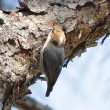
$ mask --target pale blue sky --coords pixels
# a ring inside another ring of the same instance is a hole
[[[110,108],[110,38],[107,38],[103,45],[100,45],[100,42],[97,47],[87,49],[87,52],[81,55],[81,57],[76,57],[76,58],[72,60],[74,61],[69,63],[68,68],[64,68],[61,73],[60,77],[58,79],[57,83],[56,83],[52,92],[49,98],[47,98],[45,97],[46,87],[46,82],[36,81],[36,84],[35,84],[29,88],[31,88],[33,93],[32,94],[31,96],[44,104],[48,104],[50,106],[55,110],[109,110]],[[4,1],[8,1],[8,7],[14,6],[13,2],[12,4],[11,1],[13,0],[2,0]],[[101,42],[101,40],[98,41]]]
[[[100,45],[100,42],[97,47],[87,49],[87,52],[81,55],[81,57],[76,57],[76,58],[72,60],[74,61],[69,63],[68,68],[64,68],[49,98],[46,98],[45,96],[46,88],[46,84],[45,82],[37,81],[37,83],[32,86],[31,87],[33,93],[31,96],[37,100],[45,104],[47,104],[54,108],[54,110],[99,110],[109,110],[110,108],[110,63],[110,55],[109,57],[110,50],[109,41],[110,43],[110,38],[107,38],[103,45]],[[101,40],[98,41],[101,42]]]
[[[4,9],[6,10],[10,10],[15,9],[13,8],[20,6],[18,4],[18,0],[0,0],[1,2],[0,3],[2,3],[3,10]]]

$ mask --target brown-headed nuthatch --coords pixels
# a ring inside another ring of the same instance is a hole
[[[42,72],[44,72],[46,77],[47,82],[47,86],[46,97],[48,97],[49,96],[51,91],[52,91],[54,84],[55,84],[60,73],[61,72],[65,57],[64,47],[66,40],[66,38],[64,32],[61,28],[62,27],[56,26],[55,26],[49,34],[45,43],[42,49],[41,48],[40,60]]]

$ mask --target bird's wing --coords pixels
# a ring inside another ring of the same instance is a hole
[[[63,63],[64,57],[63,59],[62,52],[63,52],[62,49],[59,49],[55,47],[52,47],[52,44],[51,47],[52,48],[47,48],[44,50],[43,57],[43,63],[45,70],[46,76],[47,74],[48,79],[52,85],[54,85],[61,71]]]

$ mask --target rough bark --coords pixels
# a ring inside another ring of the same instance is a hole
[[[15,104],[16,107],[23,110],[53,110],[51,108],[45,105],[43,105],[35,100],[27,96],[26,96],[22,98],[22,100],[17,101]]]
[[[31,0],[28,4],[29,8],[29,10],[23,10],[25,9],[18,10],[14,12],[9,13],[5,13],[2,11],[0,11],[0,101],[2,100],[4,105],[6,109],[7,110],[10,108],[11,104],[21,99],[25,95],[31,93],[28,89],[29,85],[33,84],[35,80],[37,80],[39,76],[39,62],[39,54],[42,47],[46,39],[48,34],[52,28],[54,23],[63,27],[67,40],[65,47],[65,52],[66,56],[65,61],[66,61],[64,66],[67,66],[68,62],[73,58],[76,56],[80,56],[81,54],[82,53],[86,51],[86,48],[93,47],[97,45],[97,40],[103,36],[107,34],[108,35],[110,31],[110,1],[108,0],[36,0]]]

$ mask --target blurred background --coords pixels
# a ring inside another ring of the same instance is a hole
[[[63,68],[62,72],[49,98],[47,98],[44,96],[46,91],[46,84],[45,82],[37,81],[34,85],[30,87],[32,90],[32,97],[38,100],[44,104],[47,104],[55,110],[109,110],[110,108],[110,45],[110,38],[107,38],[103,45],[100,45],[101,39],[97,42],[99,42],[97,47],[87,49],[87,52],[81,55],[81,57],[73,59],[73,62],[70,62],[67,68]]]
[[[44,105],[48,105],[54,109],[52,110],[109,110],[110,108],[110,54],[110,38],[107,38],[102,46],[101,44],[100,46],[101,39],[97,42],[99,42],[97,47],[87,49],[87,52],[82,54],[80,58],[76,57],[76,58],[72,60],[74,61],[69,63],[67,68],[63,68],[63,69],[59,78],[53,89],[53,90],[48,98],[45,97],[46,87],[46,82],[40,81],[40,80],[35,82],[37,83],[33,85],[30,88],[32,91],[31,97],[40,102],[44,104]],[[0,3],[2,3],[3,8],[9,10],[14,8],[19,5],[18,4],[17,0],[0,0]],[[16,108],[12,109],[15,110],[15,109]]]
[[[7,10],[12,10],[19,6],[18,0],[0,0],[0,7],[1,5],[2,9]]]

